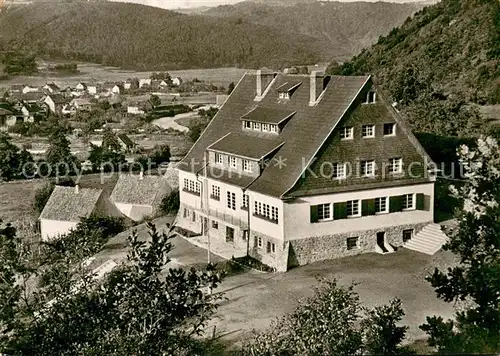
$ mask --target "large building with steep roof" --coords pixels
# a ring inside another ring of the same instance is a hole
[[[326,76],[315,71],[310,75],[294,75],[259,71],[244,76],[201,136],[178,166],[181,206],[177,224],[184,229],[217,242],[212,246],[229,245],[237,251],[243,251],[280,271],[285,271],[291,266],[367,252],[389,253],[413,238],[426,226],[433,223],[434,177],[428,170],[431,160],[407,127],[402,117],[383,97],[374,86],[370,76]]]

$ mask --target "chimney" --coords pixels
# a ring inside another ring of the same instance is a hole
[[[312,71],[310,77],[310,100],[309,105],[311,106],[315,105],[318,98],[320,94],[321,94],[325,87],[324,85],[325,81],[324,72],[314,71]]]
[[[275,74],[268,70],[257,70],[256,75],[256,93],[257,97],[261,97],[265,91],[268,86],[274,78]]]
[[[78,184],[76,184],[75,187],[75,194],[79,194],[79,189],[80,189]]]
[[[139,180],[143,180],[144,176],[144,173],[141,169],[139,176]]]

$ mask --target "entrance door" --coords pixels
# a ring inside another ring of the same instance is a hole
[[[388,251],[385,246],[385,232],[378,232],[377,235],[377,245],[381,248],[384,253],[388,252]]]

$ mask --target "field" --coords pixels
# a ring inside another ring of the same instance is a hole
[[[34,180],[29,180],[0,183],[0,220],[14,223],[21,220],[33,220],[37,218],[32,206],[37,189],[43,187],[47,180],[39,179]],[[103,174],[102,180],[100,174],[83,175],[79,184],[82,188],[96,188],[103,189],[105,193],[110,194],[116,182],[117,176],[110,177]]]
[[[78,69],[81,73],[67,76],[44,76],[42,72],[39,76],[21,76],[13,77],[7,80],[0,81],[0,88],[6,88],[13,84],[19,84],[42,85],[48,82],[54,82],[60,86],[75,85],[79,82],[90,82],[123,81],[131,77],[145,78],[149,78],[152,72],[140,72],[122,69],[114,67],[108,67],[97,64],[87,63],[78,63]],[[245,72],[251,70],[236,68],[217,68],[215,69],[198,69],[169,71],[172,77],[180,77],[184,80],[191,80],[195,78],[219,86],[227,87],[231,82],[238,82]],[[47,61],[42,64],[52,64]]]

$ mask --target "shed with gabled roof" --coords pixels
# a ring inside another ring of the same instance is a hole
[[[56,186],[44,208],[39,218],[41,225],[41,230],[42,240],[47,241],[58,237],[58,236],[66,234],[76,227],[82,218],[88,218],[92,213],[97,212],[98,203],[102,196],[102,189],[82,188],[78,186],[71,187]]]

